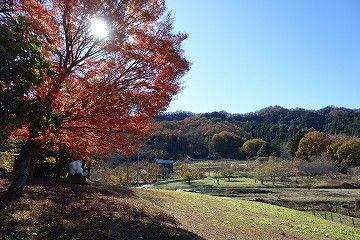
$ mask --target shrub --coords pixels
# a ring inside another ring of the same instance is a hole
[[[309,162],[304,160],[300,161],[299,168],[299,172],[304,175],[309,176],[317,176],[326,175],[330,173],[335,172],[335,162],[330,159],[329,157],[323,156],[318,156],[316,157],[311,157]]]
[[[198,178],[205,178],[205,177],[204,173],[200,172],[201,171],[197,168],[193,166],[187,164],[183,164],[177,168],[177,174],[176,172],[177,177],[184,178],[185,178],[189,186],[191,183],[191,179]]]
[[[276,178],[281,179],[283,179],[291,175],[292,163],[292,162],[285,160],[281,160],[274,158],[269,158],[271,159],[267,162],[262,164],[257,170],[255,174],[257,179],[263,184],[263,180],[270,179],[272,182],[275,186]]]
[[[221,175],[226,178],[228,178],[229,183],[231,180],[231,176],[232,178],[235,172],[234,170],[230,168],[228,168],[224,169],[222,172],[221,170]]]
[[[7,170],[5,171],[11,172],[13,170],[13,166],[15,158],[14,154],[13,156],[13,151],[9,150],[11,151],[0,152],[0,166],[1,168]]]

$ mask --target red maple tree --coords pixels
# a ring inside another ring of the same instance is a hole
[[[25,119],[23,125],[30,133],[15,166],[15,178],[9,190],[22,190],[37,160],[37,156],[42,147],[50,143],[55,146],[67,148],[75,156],[88,160],[90,152],[106,152],[112,150],[128,153],[139,144],[139,139],[150,130],[152,117],[166,108],[174,95],[179,92],[182,77],[189,69],[190,63],[184,58],[181,43],[186,38],[186,34],[172,32],[172,19],[167,10],[164,0],[50,0],[46,1],[32,0],[13,0],[11,13],[24,16],[27,21],[32,23],[31,32],[39,37],[44,55],[52,64],[52,74],[43,76],[41,84],[31,89],[26,100],[38,103],[42,107],[41,118]],[[96,19],[102,19],[109,27],[109,34],[105,37],[100,37],[91,31],[91,23]]]

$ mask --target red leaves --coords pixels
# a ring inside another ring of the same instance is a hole
[[[189,69],[189,62],[184,58],[181,43],[187,36],[183,34],[172,34],[172,19],[168,16],[163,16],[166,12],[165,1],[161,0],[118,1],[108,0],[101,1],[85,0],[75,0],[67,1],[53,0],[42,2],[35,0],[21,0],[18,6],[18,13],[23,14],[35,23],[33,31],[42,38],[45,48],[50,51],[55,73],[51,78],[44,79],[44,83],[34,90],[34,97],[52,104],[52,113],[62,120],[61,124],[48,126],[43,129],[39,138],[44,142],[49,142],[67,147],[77,154],[84,156],[94,151],[106,151],[115,150],[129,153],[133,148],[138,146],[139,139],[150,130],[151,118],[168,105],[172,97],[179,91],[180,79]],[[100,17],[107,20],[111,32],[108,39],[100,40],[95,38],[89,34],[90,20],[96,17]]]

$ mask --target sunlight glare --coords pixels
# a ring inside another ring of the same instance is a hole
[[[94,19],[91,24],[90,29],[91,33],[96,37],[101,38],[105,38],[108,34],[109,32],[107,24],[104,20],[98,19]]]

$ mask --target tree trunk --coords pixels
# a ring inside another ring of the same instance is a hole
[[[37,162],[38,155],[40,151],[40,146],[34,139],[30,138],[31,139],[28,139],[21,152],[19,156],[15,161],[14,166],[14,173],[15,175],[13,180],[9,188],[8,187],[8,191],[21,191],[25,188],[24,187],[27,182],[31,181],[33,174],[36,162]]]
[[[277,177],[272,177],[272,182],[273,186],[275,186],[276,178]]]
[[[87,179],[90,179],[91,163],[88,163],[87,166]],[[139,182],[138,180],[137,182]]]
[[[355,199],[355,211],[359,211],[360,209],[360,199]]]

